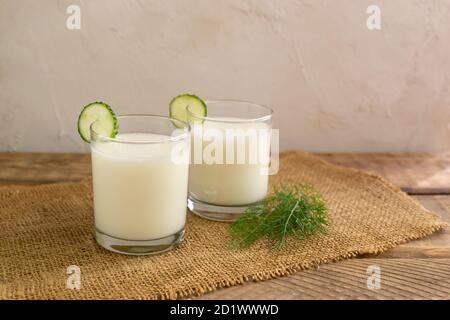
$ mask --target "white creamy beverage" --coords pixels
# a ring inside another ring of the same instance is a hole
[[[178,142],[170,142],[150,144],[138,144],[114,142],[96,142],[91,146],[95,216],[95,224],[98,231],[117,238],[129,240],[149,240],[162,238],[176,233],[184,228],[186,216],[186,206],[188,175],[188,159],[178,164],[172,161],[171,157],[172,149]],[[167,140],[168,136],[146,133],[128,133],[116,135],[116,140],[133,141],[150,141]]]
[[[257,135],[261,133],[270,134],[270,126],[264,123],[239,123],[206,121],[202,124],[194,125],[191,138],[191,151],[193,163],[190,168],[189,185],[189,192],[191,197],[210,204],[228,206],[237,206],[250,204],[262,200],[266,197],[268,189],[268,175],[261,172],[268,168],[268,163],[261,163],[261,154],[268,158],[270,154],[270,141]],[[204,156],[209,154],[208,148],[211,148],[211,141],[204,135],[211,129],[216,132],[222,132],[222,137],[218,143],[223,146],[223,164],[207,164],[204,158],[202,164],[196,164],[194,152],[198,152],[195,143],[200,141],[200,147]],[[245,155],[244,161],[238,162],[239,145],[237,136],[243,138],[244,143],[240,153]],[[252,146],[251,139],[243,133],[255,132],[256,149]],[[235,132],[236,136],[226,135]],[[202,127],[202,132],[198,131],[198,127]],[[233,118],[222,118],[229,120]],[[262,145],[266,149],[261,149]]]

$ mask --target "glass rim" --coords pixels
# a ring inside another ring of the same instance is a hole
[[[189,105],[186,109],[188,114],[193,117],[200,120],[204,121],[208,121],[228,123],[244,123],[261,122],[266,121],[271,119],[273,115],[273,110],[268,106],[257,103],[251,101],[231,99],[216,99],[212,100],[205,100],[204,102],[208,108],[208,104],[221,103],[243,103],[258,107],[259,108],[266,111],[267,115],[259,117],[245,119],[245,118],[228,119],[224,119],[220,117],[214,116],[208,116],[208,114],[205,116],[198,115],[194,113],[189,110]]]
[[[115,137],[114,138],[105,136],[100,134],[96,132],[93,126],[98,121],[95,121],[90,125],[91,141],[92,142],[99,138],[104,141],[127,144],[159,144],[179,141],[183,140],[188,137],[191,127],[187,122],[172,118],[171,117],[153,114],[124,114],[122,115],[117,115],[116,118],[117,120],[121,119],[132,118],[156,118],[162,120],[167,120],[171,122],[174,126],[175,130],[183,129],[183,133],[172,136],[168,136],[167,138],[158,140],[135,140],[123,139]],[[182,127],[178,127],[174,124],[177,123],[184,126]],[[148,133],[152,133],[149,129]]]

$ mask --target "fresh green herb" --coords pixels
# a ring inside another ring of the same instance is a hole
[[[312,186],[306,185],[286,185],[275,189],[273,193],[260,205],[254,206],[248,209],[231,225],[232,247],[237,248],[247,248],[257,241],[258,239],[266,237],[269,241],[273,249],[282,249],[285,245],[287,236],[293,236],[300,239],[305,238],[318,232],[325,233],[328,224],[327,209],[321,195]]]

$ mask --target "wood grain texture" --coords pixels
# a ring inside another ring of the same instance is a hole
[[[340,153],[338,154],[317,154],[323,159],[333,164],[360,169],[376,173],[384,177],[410,194],[450,194],[450,153],[424,154],[400,154],[380,153],[350,154]],[[0,184],[28,184],[49,183],[63,181],[79,181],[90,177],[90,158],[89,154],[69,153],[10,153],[0,152]]]
[[[448,228],[444,231],[435,233],[432,235],[423,239],[413,241],[403,244],[388,251],[381,255],[377,256],[377,258],[446,258],[450,258],[450,231]],[[417,195],[412,197],[421,203],[423,207],[439,215],[446,223],[450,225],[450,195]],[[369,258],[374,256],[365,256]]]
[[[450,299],[450,233],[448,229],[424,239],[406,243],[378,256],[368,255],[354,259],[322,266],[318,269],[305,271],[289,276],[268,281],[248,283],[244,285],[227,288],[204,295],[199,299]],[[374,172],[382,176],[409,193],[426,208],[440,215],[450,225],[450,154],[319,154],[322,159],[338,165]],[[0,184],[35,184],[87,180],[91,175],[89,154],[4,153],[0,153]],[[367,288],[367,268],[370,264],[380,266],[382,275],[381,290],[371,290]]]
[[[339,154],[317,154],[323,159],[331,163],[339,165],[377,173],[401,188],[404,191],[410,194],[450,194],[450,153],[421,153],[417,154],[399,153],[377,153],[355,154],[337,153]]]
[[[91,174],[90,154],[50,153],[10,153],[0,152],[0,184],[36,184],[62,182],[74,182],[89,178]]]
[[[197,299],[450,299],[450,259],[353,259],[332,264],[322,265],[318,270],[308,270],[294,274],[290,276],[262,282],[251,282],[213,292],[200,297]],[[369,289],[367,285],[368,274],[366,269],[370,266],[379,266],[381,273],[380,289]]]
[[[309,270],[297,273],[293,275],[264,282],[254,282],[213,292],[198,298],[202,299],[450,299],[450,230],[448,229],[442,232],[436,233],[426,238],[406,243],[392,249],[380,255],[366,255],[350,260],[320,266],[317,270]],[[450,195],[428,196],[414,196],[424,207],[440,215],[444,221],[450,224]],[[381,289],[373,290],[367,288],[367,267],[373,265],[380,267],[382,276]]]

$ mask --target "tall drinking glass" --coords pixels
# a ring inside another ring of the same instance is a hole
[[[268,171],[270,155],[270,138],[272,119],[272,110],[267,107],[250,102],[229,100],[217,100],[215,101],[206,101],[207,107],[207,116],[198,116],[187,107],[188,121],[191,126],[191,162],[189,182],[188,208],[193,212],[205,218],[222,221],[233,221],[250,206],[260,203],[266,197],[268,190]]]
[[[186,216],[186,205],[188,181],[190,127],[186,123],[165,117],[149,115],[124,115],[118,117],[119,133],[115,138],[103,137],[95,131],[96,122],[91,125],[91,149],[96,237],[96,239],[101,246],[112,251],[126,254],[139,255],[156,253],[168,250],[183,241]]]

